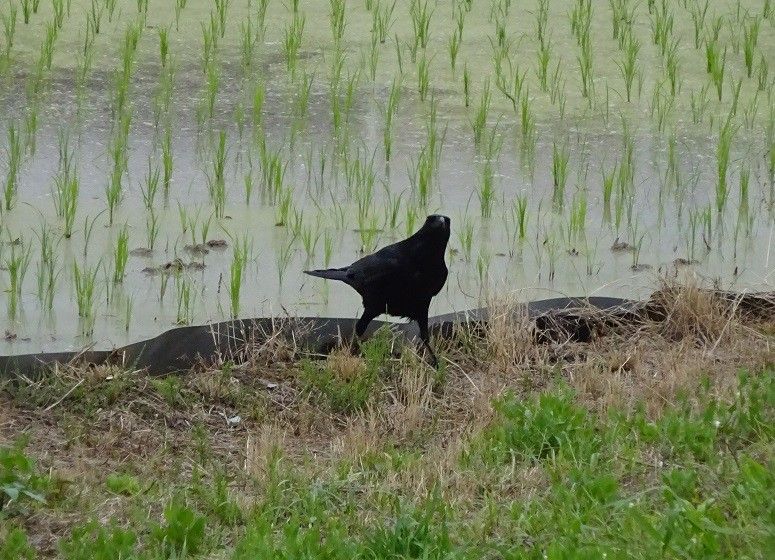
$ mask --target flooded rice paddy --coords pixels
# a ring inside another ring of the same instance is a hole
[[[368,1],[189,0],[11,0],[0,7],[0,186],[2,190],[0,281],[5,292],[3,354],[119,345],[154,335],[179,324],[200,324],[236,316],[297,315],[356,316],[361,302],[350,288],[301,275],[303,268],[343,265],[418,228],[429,212],[452,217],[448,285],[433,303],[432,314],[481,306],[491,294],[511,294],[520,301],[567,294],[645,297],[663,274],[691,274],[730,289],[771,289],[775,156],[775,1],[632,0],[541,0]]]

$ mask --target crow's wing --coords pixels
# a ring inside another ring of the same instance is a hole
[[[367,295],[370,291],[380,289],[387,285],[406,282],[409,271],[405,261],[399,251],[395,251],[394,246],[389,246],[373,254],[366,256],[352,264],[347,270],[347,282],[362,295]]]

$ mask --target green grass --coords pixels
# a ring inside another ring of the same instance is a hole
[[[35,558],[25,519],[31,514],[76,515],[80,518],[54,545],[65,559],[164,558],[287,558],[330,559],[423,558],[433,559],[522,558],[649,558],[686,556],[692,558],[766,557],[772,540],[775,479],[772,468],[775,373],[766,369],[740,373],[728,398],[718,398],[708,378],[654,415],[645,413],[645,402],[599,414],[574,390],[560,381],[540,393],[524,396],[509,391],[494,398],[492,416],[439,466],[410,443],[386,443],[335,459],[328,468],[295,459],[281,443],[287,435],[268,433],[265,451],[249,453],[250,475],[240,474],[236,465],[225,467],[211,440],[216,434],[200,424],[185,432],[189,473],[166,467],[145,478],[127,470],[88,472],[102,481],[76,501],[67,496],[89,483],[75,479],[63,485],[57,471],[38,467],[33,445],[21,443],[0,447],[0,514],[13,521],[1,529],[0,558]],[[339,414],[354,415],[378,398],[380,385],[397,374],[389,358],[391,334],[382,332],[364,346],[355,379],[342,380],[343,363],[303,363],[301,379],[314,403]],[[128,391],[137,399],[141,389],[125,376],[123,381],[101,382],[72,393],[73,402],[103,402],[109,390],[115,400]],[[181,413],[193,407],[198,394],[173,377],[152,381],[166,405]],[[107,496],[129,516],[98,518],[81,508],[99,495]],[[256,499],[242,501],[243,483]],[[427,480],[418,490],[411,481]],[[439,468],[454,476],[438,477]],[[228,369],[210,375],[229,376]]]

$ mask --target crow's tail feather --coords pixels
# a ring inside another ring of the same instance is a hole
[[[346,281],[347,268],[339,268],[335,269],[327,269],[307,270],[303,273],[313,276],[328,279],[338,280],[342,281]]]

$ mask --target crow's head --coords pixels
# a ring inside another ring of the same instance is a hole
[[[424,238],[429,238],[439,243],[444,247],[445,247],[449,239],[451,230],[451,221],[449,217],[441,215],[431,215],[427,217],[424,226],[417,232]]]

